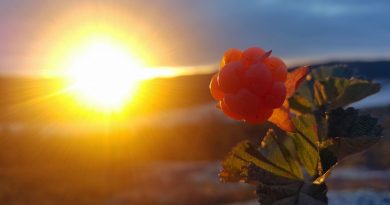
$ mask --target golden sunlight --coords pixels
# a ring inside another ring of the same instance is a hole
[[[73,54],[69,61],[69,66],[66,72],[71,82],[70,91],[78,95],[77,97],[88,105],[107,111],[111,111],[121,109],[123,105],[129,101],[137,88],[137,83],[143,76],[143,70],[141,66],[140,61],[132,56],[130,51],[119,43],[113,41],[109,39],[99,38],[92,40]]]
[[[44,76],[59,76],[65,79],[64,89],[59,92],[69,95],[72,103],[76,100],[76,107],[68,106],[79,111],[88,111],[108,113],[125,111],[130,102],[132,107],[138,106],[138,99],[148,94],[141,91],[140,81],[154,78],[171,77],[185,74],[192,69],[180,69],[168,67],[157,67],[160,55],[154,54],[156,50],[164,50],[166,44],[155,36],[153,30],[149,30],[145,23],[126,11],[114,6],[108,6],[99,11],[87,6],[68,11],[57,19],[46,30],[39,41],[43,51],[31,54],[36,59],[42,59],[40,74]],[[170,53],[167,51],[162,54]]]

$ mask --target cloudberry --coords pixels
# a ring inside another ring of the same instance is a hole
[[[257,47],[252,47],[242,51],[235,49],[230,49],[225,52],[220,64],[221,66],[219,72],[213,76],[210,85],[210,90],[213,97],[218,100],[221,110],[228,116],[237,120],[244,120],[252,123],[261,124],[270,118],[274,109],[281,107],[286,98],[287,93],[285,83],[287,76],[287,68],[284,62],[279,57],[270,56],[270,52],[266,52],[262,49]]]

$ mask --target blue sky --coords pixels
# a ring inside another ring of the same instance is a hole
[[[153,66],[196,66],[217,64],[224,50],[231,47],[245,48],[254,45],[273,50],[275,54],[286,59],[291,63],[350,59],[390,59],[390,1],[383,0],[256,0],[239,1],[235,0],[199,0],[195,1],[185,0],[140,0],[138,1],[112,1],[111,5],[120,8],[131,16],[127,30],[141,35],[139,43],[147,45],[150,50],[150,55],[156,56],[156,61]],[[31,60],[31,53],[45,53],[41,50],[40,43],[47,40],[50,44],[51,39],[42,39],[42,31],[54,22],[58,16],[64,15],[70,10],[87,5],[90,10],[101,19],[107,14],[103,11],[107,1],[38,1],[28,0],[10,1],[2,0],[0,4],[0,70],[15,71],[31,68],[37,69],[41,66],[40,58]],[[153,39],[142,38],[142,32],[153,33]]]

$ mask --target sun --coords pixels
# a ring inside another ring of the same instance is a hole
[[[97,38],[91,40],[75,52],[73,54],[69,61],[69,65],[66,71],[70,82],[69,90],[76,94],[78,99],[90,107],[101,109],[104,111],[113,111],[121,109],[131,98],[137,88],[137,85],[142,75],[141,63],[129,52],[127,48],[116,42],[106,39]]]

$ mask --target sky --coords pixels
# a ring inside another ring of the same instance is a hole
[[[226,49],[233,47],[242,49],[253,46],[258,46],[267,50],[272,49],[274,54],[285,59],[289,65],[310,62],[323,62],[327,60],[365,60],[390,59],[390,1],[384,0],[250,0],[243,1],[233,0],[149,0],[113,1],[69,0],[65,1],[35,0],[0,0],[0,71],[10,73],[34,73],[42,69],[51,69],[53,65],[51,54],[71,44],[77,33],[83,33],[83,28],[90,27],[97,30],[109,26],[121,38],[128,38],[138,48],[135,52],[148,60],[148,67],[200,67],[217,65],[221,56]]]

